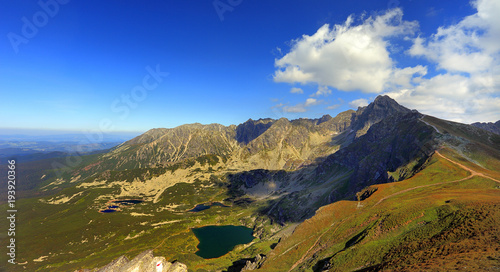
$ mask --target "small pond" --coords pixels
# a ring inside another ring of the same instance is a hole
[[[138,204],[143,202],[143,200],[135,200],[131,199],[133,200],[114,200],[113,202],[118,204],[122,204],[129,205]]]
[[[105,210],[100,210],[101,213],[110,213],[115,212],[118,210],[112,209],[103,209]]]
[[[194,209],[189,210],[189,212],[199,212],[210,208],[211,207],[215,206],[224,207],[230,207],[219,202],[214,202],[210,204],[200,204],[196,205]]]
[[[232,250],[237,245],[250,243],[254,238],[252,229],[242,226],[235,226],[230,225],[226,226],[209,226],[191,229],[199,241],[198,250],[195,254],[205,259],[217,258],[226,254]]]

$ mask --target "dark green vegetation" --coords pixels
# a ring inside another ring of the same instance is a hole
[[[264,271],[343,271],[460,269],[465,262],[472,270],[485,270],[499,265],[498,228],[500,197],[500,135],[472,126],[441,120],[404,108],[388,97],[378,97],[372,104],[357,111],[347,111],[335,117],[325,116],[319,119],[277,120],[268,119],[250,120],[237,126],[191,124],[171,129],[154,129],[114,148],[107,153],[24,162],[19,161],[16,241],[18,266],[8,266],[9,271],[73,271],[77,269],[101,267],[121,255],[131,257],[152,248],[155,255],[187,264],[191,271],[222,271],[248,263]],[[228,253],[218,258],[205,259],[197,255],[198,240],[191,230],[205,226],[226,226],[242,226],[252,229],[255,240],[236,246]],[[99,213],[111,206],[119,206],[119,212]],[[131,205],[115,203],[132,199],[144,201]],[[8,229],[3,220],[0,227]],[[2,254],[1,264],[6,263]]]
[[[252,229],[241,226],[207,226],[205,227],[191,229],[200,242],[197,247],[199,249],[195,254],[205,259],[217,258],[226,254],[230,251],[237,245],[250,243],[254,238],[252,235]]]

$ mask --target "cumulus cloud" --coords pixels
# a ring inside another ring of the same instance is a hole
[[[357,109],[359,107],[363,107],[368,105],[369,104],[367,99],[356,99],[358,100],[354,100],[350,102],[349,101],[349,106],[352,108]]]
[[[317,92],[311,95],[312,96],[327,96],[331,94],[331,90],[326,86],[319,86],[317,91],[315,91]]]
[[[303,94],[303,90],[301,88],[293,87],[292,89],[291,87],[290,93],[301,94]]]
[[[412,47],[410,48],[409,53],[414,56],[422,56],[437,63],[439,68],[443,69],[450,72],[459,72],[474,73],[486,71],[491,68],[497,58],[500,47],[500,18],[497,13],[500,12],[500,2],[493,0],[481,0],[471,3],[477,8],[477,13],[466,17],[456,24],[446,27],[438,27],[437,32],[427,39],[419,37],[415,39]]]
[[[392,89],[409,88],[419,83],[424,79],[421,78],[427,74],[427,67],[420,65],[413,67],[409,67],[401,69],[395,68],[392,74],[391,80],[387,85],[387,89]]]
[[[335,105],[331,105],[326,108],[326,109],[331,110],[333,110],[338,108],[342,105],[340,104],[333,104]]]
[[[314,106],[323,103],[323,100],[318,100],[314,98],[308,98],[305,102],[292,106],[283,106],[283,110],[284,112],[293,113],[299,113],[306,112],[308,107]]]
[[[422,57],[434,63],[443,73],[430,78],[419,78],[419,82],[414,87],[409,86],[393,90],[387,94],[406,106],[415,108],[425,113],[443,118],[466,123],[478,121],[497,121],[500,117],[500,17],[496,15],[500,12],[500,2],[493,0],[480,0],[472,3],[477,10],[475,14],[466,17],[456,24],[438,28],[436,32],[428,38],[416,37],[408,52],[411,56]]]
[[[471,2],[476,12],[451,25],[441,26],[431,36],[417,36],[419,29],[418,23],[403,20],[403,12],[399,9],[388,10],[381,15],[369,17],[356,24],[353,16],[348,17],[344,24],[331,26],[327,24],[322,26],[312,35],[305,35],[293,41],[289,52],[275,61],[274,81],[292,83],[313,83],[318,85],[318,91],[310,96],[317,97],[330,94],[330,89],[342,91],[360,91],[366,93],[376,93],[387,94],[406,106],[437,117],[467,123],[478,121],[495,121],[500,119],[500,15],[500,0],[476,0]],[[391,54],[395,47],[390,43],[397,38],[402,38],[412,43],[402,51],[413,60],[422,60],[422,64],[411,67],[398,66],[401,62],[392,58],[401,54]],[[354,108],[365,105],[367,100],[359,99],[348,104]]]
[[[312,106],[317,105],[323,101],[312,98],[308,98],[305,103],[305,106],[308,107]]]
[[[343,25],[336,25],[331,28],[328,24],[323,25],[313,36],[305,35],[294,41],[290,52],[281,58],[275,60],[276,69],[274,76],[275,82],[302,83],[314,82],[321,86],[330,86],[339,90],[348,91],[360,90],[369,93],[378,93],[384,90],[387,83],[393,78],[394,64],[388,50],[389,45],[388,38],[400,35],[413,34],[418,28],[418,23],[402,20],[403,12],[399,9],[393,9],[380,16],[370,17],[358,25],[354,25],[354,19],[351,15]]]
[[[417,109],[423,113],[454,121],[468,123],[479,121],[494,121],[499,120],[500,98],[497,90],[497,96],[491,95],[488,90],[484,90],[481,83],[477,84],[473,79],[462,75],[454,74],[443,74],[424,81],[419,85],[411,89],[403,89],[386,93],[400,103],[410,108]]]

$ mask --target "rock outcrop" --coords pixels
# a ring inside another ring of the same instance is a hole
[[[261,254],[257,254],[254,258],[251,258],[243,259],[233,262],[233,265],[228,268],[226,272],[235,272],[250,271],[259,269],[267,258],[266,255]]]
[[[479,122],[473,123],[470,125],[477,127],[500,135],[500,120],[494,123],[490,122],[488,123],[481,123]]]
[[[127,257],[121,256],[116,259],[104,267],[92,270],[81,270],[78,272],[146,272],[187,272],[188,270],[186,265],[176,261],[172,263],[167,261],[164,257],[155,257],[152,250],[146,250],[138,255],[130,261]]]

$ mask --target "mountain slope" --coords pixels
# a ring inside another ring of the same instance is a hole
[[[268,256],[261,269],[265,271],[325,271],[434,270],[447,270],[467,268],[476,271],[486,271],[500,264],[500,253],[498,232],[500,199],[500,138],[496,134],[471,126],[438,119],[428,116],[408,116],[395,123],[393,117],[389,117],[374,125],[363,135],[347,147],[332,155],[325,161],[322,170],[340,163],[355,169],[349,180],[349,187],[357,189],[367,186],[356,194],[358,201],[341,200],[320,208],[313,217],[298,226],[292,235],[281,242]],[[403,144],[396,154],[392,153],[400,140]],[[404,180],[400,182],[384,183],[391,180]],[[362,171],[366,163],[368,171]],[[410,130],[400,129],[406,126]]]
[[[362,201],[339,201],[321,208],[317,211],[315,216],[298,226],[292,235],[280,243],[269,255],[261,270],[266,271],[326,271],[365,271],[394,270],[403,271],[414,270],[423,271],[465,269],[482,271],[498,265],[500,253],[498,231],[500,204],[500,173],[496,172],[494,176],[485,175],[483,169],[476,165],[464,166],[450,158],[452,154],[457,155],[452,149],[445,148],[433,155],[424,169],[413,177],[402,182],[374,185],[369,189],[374,192],[370,197]]]
[[[272,217],[276,222],[283,223],[287,221],[300,221],[311,216],[314,211],[319,207],[341,199],[354,199],[357,192],[370,185],[402,180],[410,177],[417,173],[432,154],[438,144],[435,130],[421,121],[422,115],[398,105],[395,101],[387,97],[378,97],[372,104],[357,111],[353,116],[356,121],[352,127],[360,130],[351,129],[334,137],[334,141],[340,139],[350,143],[317,164],[294,172],[281,179],[279,190],[275,190],[274,194],[278,193],[281,197],[273,201],[268,209],[263,210],[264,214]],[[265,184],[276,183],[274,179],[265,178],[260,180],[253,180],[252,184],[263,183],[259,186],[266,186]],[[235,186],[242,188],[243,183],[236,179]]]
[[[237,144],[234,139],[235,135],[234,126],[227,127],[217,124],[205,125],[195,124],[181,126],[171,129],[159,129],[151,130],[119,146],[107,155],[102,158],[106,161],[111,161],[115,162],[114,168],[116,169],[153,167],[157,165],[162,165],[170,163],[174,163],[189,158],[196,158],[196,157],[209,154],[223,157],[227,156],[236,148]],[[109,164],[104,163],[109,169]]]
[[[10,271],[73,271],[77,269],[102,267],[122,255],[133,256],[152,248],[156,256],[168,256],[168,262],[184,262],[191,271],[238,271],[244,266],[270,271],[375,270],[423,270],[450,263],[449,269],[459,267],[459,262],[471,262],[473,267],[479,269],[493,265],[498,258],[498,209],[500,170],[500,135],[473,126],[442,120],[404,108],[386,96],[379,96],[368,106],[333,117],[326,115],[318,119],[276,120],[270,119],[250,120],[237,126],[190,124],[171,129],[154,129],[116,147],[104,154],[56,159],[39,162],[20,163],[25,169],[18,178],[28,181],[29,186],[20,188],[19,194],[27,196],[16,203],[20,218],[30,218],[18,226],[18,266],[9,267]],[[236,246],[231,252],[217,259],[204,259],[196,254],[198,241],[190,229],[207,225],[239,225],[251,228],[256,238],[249,244]],[[65,167],[52,170],[54,163]],[[121,204],[126,199],[134,203]],[[110,209],[116,212],[101,213]]]

